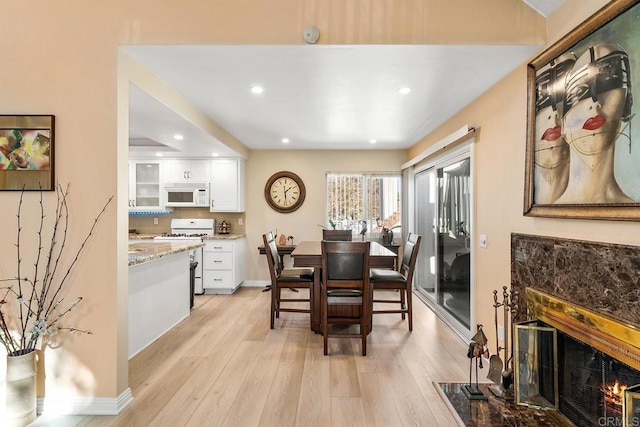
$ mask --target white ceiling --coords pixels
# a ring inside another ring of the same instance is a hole
[[[532,55],[540,47],[527,45],[502,46],[414,45],[302,45],[280,46],[248,45],[182,45],[150,46],[138,45],[125,48],[128,53],[139,60],[250,149],[402,149],[410,147],[463,108]],[[213,151],[222,156],[235,155],[228,148],[138,88],[132,86],[130,102],[130,134],[132,146],[153,141],[174,148],[182,155],[210,155]],[[522,0],[540,12],[548,13],[549,2],[557,4],[565,0],[534,0]],[[258,96],[249,91],[252,85],[264,86],[264,92]],[[397,93],[400,87],[412,87],[411,93],[404,95]],[[184,133],[185,139],[179,143],[171,137],[176,133]],[[290,143],[282,144],[283,137],[290,138]],[[156,146],[140,149],[157,150]]]
[[[550,15],[556,9],[566,1],[564,0],[523,0],[524,4],[525,3],[542,15],[546,17]]]

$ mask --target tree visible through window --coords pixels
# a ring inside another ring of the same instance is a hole
[[[401,234],[401,175],[383,174],[339,173],[328,173],[326,180],[327,208],[327,224],[338,229],[350,229],[355,233],[361,233],[365,228],[367,233],[378,233],[382,231],[382,226],[389,229],[394,228],[394,233]]]

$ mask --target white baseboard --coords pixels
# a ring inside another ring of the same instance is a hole
[[[270,280],[253,280],[249,281],[245,280],[241,285],[241,287],[263,287],[267,286],[271,284]]]
[[[80,397],[68,397],[57,399],[54,397],[38,397],[37,402],[37,413],[44,416],[67,415],[117,415],[127,406],[133,401],[133,396],[130,388],[128,388],[116,398]]]

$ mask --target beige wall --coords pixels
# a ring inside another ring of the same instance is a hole
[[[116,49],[122,44],[182,43],[253,44],[302,44],[302,29],[310,24],[320,27],[320,43],[452,43],[467,44],[490,43],[541,43],[545,38],[545,20],[519,2],[511,0],[408,0],[404,1],[284,0],[262,1],[258,0],[157,2],[152,0],[95,2],[72,0],[63,3],[41,0],[25,2],[1,0],[0,5],[4,17],[0,48],[5,66],[0,67],[2,90],[0,109],[5,114],[56,114],[55,168],[57,181],[72,184],[71,203],[73,222],[68,244],[77,248],[103,202],[111,195],[116,196],[68,282],[69,295],[82,295],[86,300],[67,318],[72,325],[92,330],[93,336],[65,335],[60,348],[46,350],[46,393],[48,397],[82,396],[115,397],[128,388],[126,355],[127,295],[127,143],[128,135],[127,88],[134,71]],[[525,219],[519,216],[521,191],[524,133],[524,74],[522,68],[479,102],[428,138],[427,145],[460,122],[475,122],[483,128],[479,141],[479,178],[488,180],[479,187],[478,229],[489,234],[489,248],[478,256],[489,263],[478,274],[481,289],[508,283],[508,256],[506,237],[512,230],[590,237],[609,241],[624,240],[634,225]],[[313,187],[308,190],[319,191],[324,171],[339,167],[349,169],[367,159],[366,155],[345,155],[285,152],[281,153],[252,153],[247,166],[248,191],[246,219],[250,250],[258,244],[255,237],[283,221],[268,210],[260,192],[267,176],[277,169],[294,169]],[[307,201],[300,212],[287,217],[288,232],[300,239],[320,232],[309,225],[319,222],[323,202]],[[578,21],[601,2],[569,0],[556,26]],[[19,194],[0,192],[0,220],[11,237]],[[15,275],[14,248],[10,238],[0,245],[0,278]],[[392,153],[392,161],[379,153],[373,155],[379,168],[397,167],[403,154]],[[515,111],[495,105],[496,115],[490,115],[488,95],[509,99]],[[489,188],[505,188],[504,205],[498,204]],[[251,269],[262,264],[254,253],[247,266]],[[494,161],[498,158],[512,163],[505,168]],[[54,202],[54,194],[45,194],[47,206]],[[38,195],[28,194],[25,199],[32,204]],[[199,115],[183,105],[185,114]],[[506,123],[498,113],[514,119]],[[212,133],[220,131],[206,124]]]
[[[294,243],[304,240],[321,240],[322,229],[318,224],[326,225],[325,176],[327,172],[349,171],[364,172],[399,172],[400,166],[406,159],[406,150],[368,151],[320,151],[310,150],[266,151],[252,151],[246,168],[247,172],[246,227],[248,248],[246,277],[248,281],[269,281],[269,274],[265,257],[258,254],[257,246],[262,245],[262,234],[272,231],[294,236]],[[299,175],[305,184],[306,198],[302,206],[295,212],[284,214],[272,210],[267,204],[264,197],[264,185],[272,174],[282,170],[289,170]]]
[[[476,139],[475,177],[476,183],[476,225],[474,235],[475,243],[479,234],[487,234],[488,248],[477,248],[475,252],[476,278],[476,295],[475,308],[477,315],[476,322],[485,325],[493,325],[492,290],[510,286],[510,233],[521,233],[617,243],[640,245],[640,229],[637,222],[536,218],[523,216],[524,172],[526,124],[526,65],[522,63],[520,67],[422,141],[409,150],[409,157],[414,157],[430,145],[467,123],[475,125],[479,130]],[[562,33],[550,25],[549,32],[553,42],[607,2],[597,1],[568,0],[565,5],[552,16],[548,23],[562,27]],[[489,342],[493,342],[495,335],[491,326],[484,329],[489,337]]]

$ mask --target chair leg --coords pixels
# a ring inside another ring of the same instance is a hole
[[[406,290],[407,296],[407,309],[408,319],[409,331],[412,331],[413,327],[412,320],[413,320],[412,313],[412,292],[411,285],[408,285]]]
[[[321,297],[322,301],[321,307],[322,315],[322,324],[321,326],[323,338],[324,351],[324,355],[328,355],[328,315],[327,311],[326,302],[324,299],[324,296]]]
[[[281,288],[278,286],[276,289],[276,318],[279,318],[280,314],[279,305],[280,307],[281,295]]]
[[[360,327],[360,331],[362,336],[362,355],[365,356],[367,355],[367,328],[368,330],[367,324],[368,322],[365,318],[361,323]]]
[[[404,289],[400,289],[399,291],[400,293],[401,309],[405,309],[406,307],[406,290]],[[401,316],[402,320],[405,320],[405,313],[403,312],[402,311]]]
[[[275,316],[276,308],[276,291],[272,289],[271,296],[270,320],[270,329],[274,329]]]

